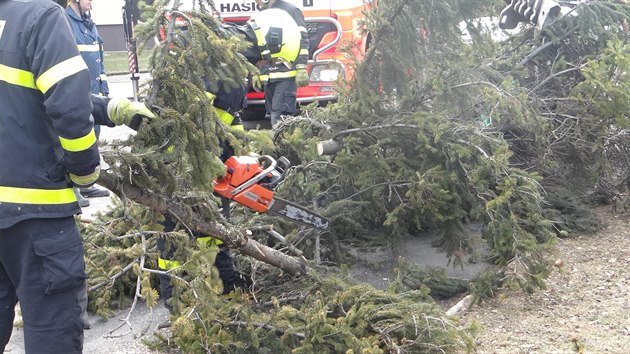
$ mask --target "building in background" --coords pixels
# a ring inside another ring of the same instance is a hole
[[[98,28],[99,33],[104,43],[104,51],[126,51],[125,40],[123,26],[122,9],[125,3],[125,0],[93,0],[92,5],[92,18]]]

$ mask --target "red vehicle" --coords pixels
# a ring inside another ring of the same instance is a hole
[[[309,86],[298,88],[297,97],[298,104],[308,104],[314,102],[324,104],[337,99],[336,88],[340,79],[350,79],[352,72],[350,64],[354,58],[362,61],[369,43],[369,34],[361,25],[364,13],[377,5],[377,0],[283,0],[294,4],[302,10],[306,21],[310,44],[309,53],[309,62],[307,68],[310,78]],[[214,0],[215,7],[221,17],[226,21],[240,23],[244,23],[259,9],[254,0]],[[243,118],[247,120],[260,119],[264,111],[264,93],[251,90],[248,94],[248,109]],[[183,5],[180,9],[184,11],[190,8],[191,1],[182,1]],[[341,50],[346,47],[350,48],[349,55]]]

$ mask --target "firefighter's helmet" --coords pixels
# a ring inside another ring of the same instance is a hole
[[[301,33],[298,26],[295,21],[285,10],[273,8],[261,11],[253,15],[248,22],[255,32],[257,43],[263,57],[281,58],[291,62],[296,60],[300,51]]]

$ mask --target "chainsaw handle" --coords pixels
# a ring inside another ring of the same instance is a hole
[[[232,190],[230,194],[235,195],[241,192],[245,189],[257,183],[264,178],[270,173],[276,169],[277,163],[273,157],[266,155],[259,157],[258,161],[267,161],[270,165],[260,173],[254,177],[237,187]]]

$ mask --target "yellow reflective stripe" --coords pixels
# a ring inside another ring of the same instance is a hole
[[[205,95],[211,102],[216,98],[216,97],[217,96],[210,92],[208,92],[206,90]]]
[[[261,82],[265,82],[269,80],[269,75],[265,75],[261,74],[260,73],[259,78]]]
[[[102,81],[107,81],[107,79],[108,79],[106,74],[101,74],[100,76],[99,74],[99,79]]]
[[[64,204],[72,203],[77,201],[77,198],[72,188],[67,188],[58,190],[40,189],[36,189],[0,186],[0,203],[34,204],[41,205]]]
[[[55,65],[38,77],[36,84],[40,91],[45,94],[50,88],[60,81],[83,70],[87,70],[87,66],[81,56],[79,55],[66,60]]]
[[[217,107],[215,107],[215,110],[221,121],[227,125],[231,125],[234,119],[234,116],[226,111]]]
[[[295,77],[297,74],[296,70],[291,70],[293,71],[283,72],[278,72],[270,73],[269,76],[270,79],[280,78],[284,78]]]
[[[82,137],[74,139],[67,139],[59,136],[59,138],[61,145],[64,150],[72,152],[76,152],[86,150],[96,143],[97,139],[93,128],[88,134]]]
[[[309,52],[308,49],[301,49],[299,53],[299,55],[308,55]]]
[[[234,125],[231,125],[230,127],[235,130],[240,131],[245,131],[244,126],[243,124],[238,124]]]
[[[302,32],[307,32],[307,29],[303,26],[298,26],[299,31]]]
[[[82,52],[96,52],[100,51],[100,46],[97,44],[81,44],[77,45],[79,51]]]
[[[178,261],[172,260],[167,260],[160,258],[158,258],[158,267],[161,269],[166,270],[170,270],[176,268],[180,266],[180,264]]]
[[[265,38],[262,33],[262,29],[260,27],[256,27],[254,31],[257,39],[257,44],[259,47],[263,47],[267,45]]]
[[[30,72],[23,70],[14,68],[0,64],[0,81],[4,81],[10,84],[24,87],[33,89],[37,89],[34,80],[34,75]]]
[[[196,238],[197,243],[200,244],[200,245],[205,243],[208,246],[217,246],[223,244],[223,241],[214,237],[210,236],[203,236],[205,237],[200,237]]]

